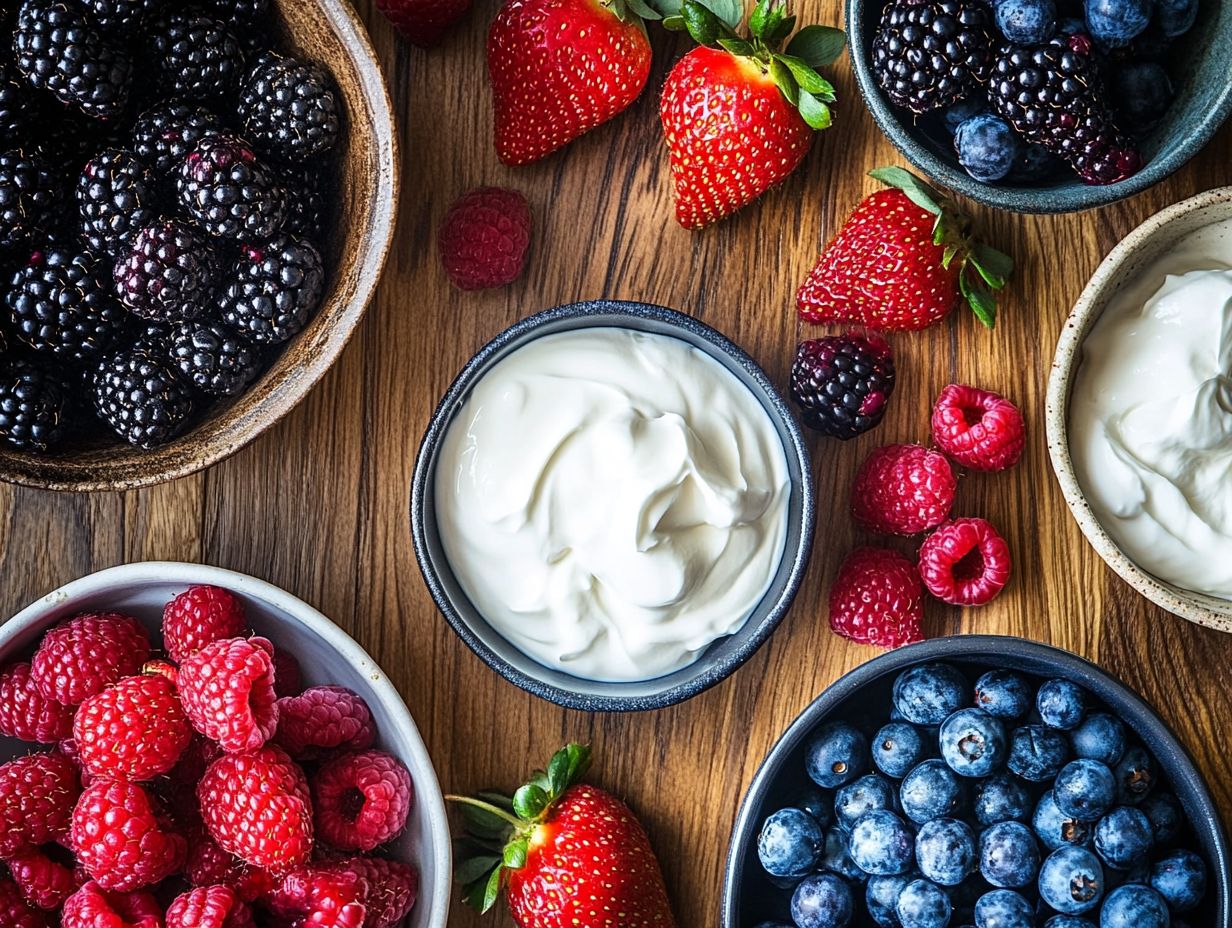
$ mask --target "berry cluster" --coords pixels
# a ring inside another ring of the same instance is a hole
[[[248,388],[282,346],[305,326],[324,294],[326,269],[318,245],[325,234],[325,177],[340,136],[341,105],[330,76],[317,65],[277,51],[268,0],[187,5],[159,0],[22,0],[13,17],[0,17],[0,41],[13,51],[0,57],[0,437],[16,448],[40,453],[93,441],[99,420],[127,442],[147,449],[170,441],[198,417]]]
[[[405,827],[414,795],[410,774],[400,761],[375,747],[377,733],[372,714],[359,694],[339,686],[300,687],[296,660],[264,638],[252,636],[241,600],[224,589],[198,585],[166,604],[161,627],[166,659],[153,657],[154,645],[141,622],[120,613],[85,613],[48,630],[29,660],[0,669],[0,735],[52,747],[0,765],[0,858],[9,875],[0,875],[0,924],[17,928],[252,928],[257,924],[322,928],[396,928],[414,906],[419,881],[415,868],[380,853]]]
[[[1068,679],[1035,680],[1002,668],[985,672],[972,687],[960,669],[946,664],[917,664],[900,675],[867,726],[842,719],[823,724],[803,746],[804,771],[812,782],[794,802],[766,817],[756,845],[761,865],[773,885],[791,895],[767,893],[766,912],[787,914],[795,928],[840,928],[871,923],[886,928],[932,928],[973,924],[982,928],[1111,928],[1184,928],[1181,918],[1200,907],[1207,883],[1207,861],[1183,845],[1192,838],[1181,804],[1168,789],[1157,762],[1135,739],[1121,719],[1094,703],[1090,693]],[[766,921],[757,928],[789,928],[783,921]]]

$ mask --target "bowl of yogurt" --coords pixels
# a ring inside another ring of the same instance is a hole
[[[419,449],[411,492],[412,535],[419,564],[436,605],[460,637],[482,660],[512,683],[560,705],[591,711],[648,710],[681,702],[726,678],[763,644],[790,607],[811,553],[815,509],[810,458],[797,423],[765,373],[744,351],[712,328],[673,310],[639,303],[598,301],[559,306],[520,321],[493,339],[466,365],[439,404]]]
[[[1048,387],[1047,424],[1050,456],[1069,506],[1087,538],[1114,571],[1150,600],[1183,618],[1232,632],[1232,186],[1205,192],[1159,212],[1123,240],[1102,263],[1078,301],[1060,339]]]

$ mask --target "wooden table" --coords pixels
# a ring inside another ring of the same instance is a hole
[[[451,632],[427,595],[411,550],[406,509],[415,448],[435,403],[462,364],[484,341],[520,317],[558,303],[593,297],[640,298],[690,312],[737,340],[783,385],[799,336],[792,296],[822,244],[873,183],[864,172],[897,159],[858,99],[846,58],[834,70],[840,101],[835,127],[820,135],[800,172],[742,214],[699,234],[684,232],[672,220],[667,163],[657,116],[657,89],[686,44],[655,30],[655,66],[647,92],[629,113],[536,166],[506,170],[494,157],[482,47],[493,2],[485,0],[441,48],[427,54],[399,42],[369,0],[359,0],[386,71],[403,129],[403,193],[398,234],[378,297],[338,365],[296,411],[255,444],[205,473],[138,493],[71,496],[0,487],[0,542],[3,552],[0,616],[68,580],[112,564],[147,559],[202,561],[250,573],[282,586],[322,609],[368,648],[399,686],[428,743],[443,786],[453,792],[512,785],[568,738],[594,742],[597,780],[626,798],[647,824],[683,927],[714,926],[730,827],[745,788],[777,735],[826,684],[876,653],[834,637],[826,626],[825,595],[838,563],[858,539],[845,510],[853,471],[871,447],[888,441],[926,441],[931,400],[947,382],[968,382],[1006,393],[1025,409],[1031,434],[1026,459],[1011,473],[963,478],[956,512],[987,517],[1000,527],[1012,548],[1016,573],[1006,592],[989,607],[968,611],[929,604],[928,633],[1000,632],[1051,642],[1096,660],[1152,701],[1200,761],[1227,819],[1232,811],[1232,757],[1219,736],[1232,718],[1232,638],[1194,626],[1149,605],[1107,569],[1080,535],[1049,470],[1043,432],[1044,389],[1057,335],[1082,285],[1115,242],[1158,208],[1232,179],[1232,126],[1173,179],[1126,203],[1085,215],[1042,219],[977,212],[992,241],[1016,256],[1019,267],[995,332],[986,331],[964,312],[924,333],[896,336],[900,381],[886,420],[876,432],[849,443],[813,440],[820,509],[812,567],[793,610],[770,641],[733,678],[686,704],[648,715],[590,715],[562,710],[513,688],[485,667]],[[508,289],[468,295],[450,288],[438,264],[433,233],[451,200],[481,183],[522,189],[535,212],[535,239],[526,275]],[[803,22],[841,23],[838,0],[813,0],[802,7]],[[480,924],[458,902],[450,925]]]

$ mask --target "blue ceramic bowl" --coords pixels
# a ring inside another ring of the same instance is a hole
[[[416,556],[430,592],[443,615],[466,644],[492,669],[519,687],[565,707],[589,711],[635,711],[656,709],[679,703],[722,681],[752,656],[773,631],[790,606],[804,574],[811,551],[815,513],[811,460],[797,422],[765,373],[743,350],[717,331],[684,314],[654,305],[617,301],[596,301],[559,306],[522,320],[494,338],[475,355],[454,381],[433,415],[417,456],[411,492],[411,525]],[[778,571],[762,600],[738,633],[715,641],[694,663],[671,674],[649,681],[626,683],[595,682],[542,665],[516,648],[488,624],[457,584],[441,544],[435,516],[433,488],[438,454],[448,427],[476,383],[494,363],[537,337],[590,327],[621,327],[677,338],[702,351],[723,365],[760,400],[783,442],[791,485],[786,546]]]
[[[786,912],[788,893],[771,885],[758,860],[755,844],[762,822],[773,811],[791,804],[795,795],[808,784],[803,757],[806,738],[824,721],[840,718],[874,731],[889,718],[892,681],[911,665],[943,660],[965,670],[973,683],[980,673],[993,668],[1013,669],[1042,678],[1064,677],[1081,685],[1120,718],[1154,756],[1191,823],[1187,844],[1204,856],[1209,868],[1208,887],[1202,906],[1185,917],[1190,924],[1210,928],[1229,928],[1229,844],[1216,805],[1190,755],[1149,705],[1119,681],[1095,665],[1067,651],[1018,638],[997,636],[957,636],[935,639],[882,654],[839,679],[806,708],[774,745],[756,774],[738,814],[727,859],[722,902],[721,928],[752,928],[763,920],[790,922]],[[873,925],[857,918],[852,925]]]
[[[1146,166],[1124,182],[1105,186],[1089,186],[1067,171],[1048,181],[1019,185],[1005,181],[987,185],[974,180],[960,167],[938,114],[919,117],[890,103],[878,86],[871,67],[872,40],[886,0],[846,0],[846,20],[853,67],[860,91],[880,130],[917,169],[934,181],[988,206],[1026,213],[1069,213],[1109,204],[1139,193],[1176,171],[1208,142],[1232,110],[1232,4],[1218,0],[1201,0],[1197,24],[1172,47],[1167,65],[1174,84],[1175,100],[1162,121],[1142,143]]]

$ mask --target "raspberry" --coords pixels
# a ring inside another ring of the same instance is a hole
[[[273,646],[265,638],[255,637],[250,639],[234,638],[212,642],[182,662],[179,669],[179,692],[186,713],[194,728],[232,753],[258,750],[273,735],[278,720],[272,660]]]
[[[108,891],[95,882],[88,882],[66,901],[63,909],[61,928],[163,928],[162,911],[153,895],[147,892],[135,892],[127,893]]]
[[[61,840],[68,832],[74,805],[80,793],[77,770],[72,761],[57,753],[30,754],[0,765],[0,857],[5,857],[24,848],[42,845]]]
[[[194,789],[207,767],[223,753],[221,748],[214,742],[200,735],[194,734],[182,754],[177,764],[169,773],[168,778],[178,785],[186,785]]]
[[[73,712],[71,708],[43,695],[32,679],[30,663],[18,663],[7,666],[0,674],[0,735],[29,742],[54,743],[68,737],[72,730]]]
[[[313,796],[318,836],[339,849],[369,851],[400,833],[405,825],[412,799],[412,784],[408,770],[395,758],[378,749],[341,756],[322,765],[313,782]]]
[[[240,881],[244,873],[245,867],[244,863],[216,843],[203,826],[199,826],[188,833],[188,849],[185,862],[185,875],[190,885],[197,887],[220,885],[235,887]]]
[[[278,703],[278,727],[274,739],[295,759],[313,759],[325,754],[339,751],[361,751],[371,747],[375,740],[375,726],[368,706],[360,696],[347,688],[335,686],[322,686],[308,689],[298,696],[280,699]]]
[[[280,698],[298,695],[303,689],[301,672],[298,662],[294,656],[283,649],[276,649],[273,658],[273,662],[275,673],[275,693]]]
[[[186,851],[186,839],[170,830],[168,819],[158,813],[151,797],[141,785],[122,781],[98,779],[83,791],[72,816],[71,841],[79,862],[103,889],[126,892],[157,883],[182,866]]]
[[[124,679],[82,703],[74,719],[73,732],[83,769],[91,775],[136,781],[144,781],[169,771],[175,766],[192,738],[192,732],[172,682],[161,674],[144,674]]]
[[[46,915],[31,905],[23,898],[17,885],[13,880],[0,877],[0,924],[6,928],[48,928],[48,920]],[[73,928],[66,924],[64,928]]]
[[[214,586],[202,585],[193,587],[178,595],[164,607],[162,628],[165,647],[172,660],[179,662],[214,641],[239,637],[247,632],[247,621],[242,603],[228,591]]]
[[[829,597],[830,625],[834,632],[859,643],[891,648],[922,640],[923,591],[918,572],[909,559],[900,553],[889,549],[865,547],[854,550],[841,565]]]
[[[1025,427],[1022,413],[1014,404],[995,393],[963,385],[951,384],[942,391],[932,412],[932,435],[937,446],[957,462],[973,470],[992,472],[1002,471],[1016,464],[1025,448]]]
[[[233,890],[225,886],[210,886],[189,890],[172,901],[166,912],[165,928],[256,928],[253,915],[247,904],[238,897]]]
[[[895,444],[878,448],[867,458],[857,474],[851,496],[851,513],[860,527],[873,532],[908,535],[920,533],[943,522],[953,506],[957,483],[949,463],[943,455],[916,445]]]
[[[1011,558],[1007,544],[989,522],[978,518],[960,518],[944,524],[926,538],[920,549],[919,573],[932,596],[952,605],[975,606],[984,605],[996,597],[1008,582],[1011,570]]]
[[[414,905],[418,892],[418,874],[412,866],[403,862],[374,857],[352,857],[337,861],[332,861],[322,865],[326,869],[334,871],[350,871],[367,881],[368,891],[365,901],[368,912],[367,928],[390,928],[401,923]]]
[[[197,795],[204,822],[210,834],[219,846],[250,864],[279,873],[303,863],[312,851],[313,832],[311,799],[305,775],[282,749],[274,745],[267,745],[258,751],[248,754],[225,755],[209,766],[197,787]]]
[[[896,374],[891,349],[882,338],[851,333],[800,342],[791,374],[791,397],[801,411],[804,423],[814,429],[842,440],[850,439],[871,429],[881,422],[895,385]]]
[[[364,901],[369,893],[369,884],[356,869],[314,865],[307,865],[289,871],[264,901],[275,915],[292,919],[308,928],[360,928],[365,925],[366,908]]]
[[[42,694],[66,705],[75,706],[126,676],[136,674],[151,654],[148,633],[135,618],[117,613],[82,614],[47,631],[32,660],[32,675]]]
[[[57,844],[49,844],[39,848],[23,849],[7,857],[5,861],[24,898],[33,906],[50,911],[58,910],[68,897],[79,889],[83,881],[77,874],[71,852]]]
[[[81,788],[88,787],[93,780],[93,776],[85,771],[81,764],[80,753],[75,739],[70,737],[58,742],[55,748],[55,753],[59,754],[71,761],[76,771]]]
[[[454,285],[463,290],[474,290],[498,287],[511,283],[520,276],[525,266],[531,231],[531,213],[526,200],[520,193],[502,188],[487,187],[472,190],[457,200],[446,215],[439,232],[438,245],[445,271]]]

